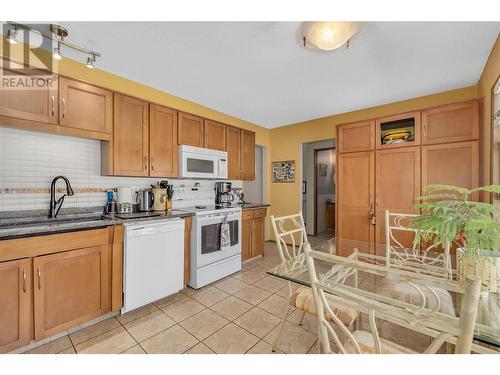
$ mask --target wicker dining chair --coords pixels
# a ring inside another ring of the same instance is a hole
[[[411,348],[405,347],[394,342],[380,337],[377,326],[382,320],[431,337],[431,344],[422,352],[428,354],[436,353],[444,344],[449,343],[456,346],[454,352],[458,354],[474,352],[483,353],[493,353],[493,351],[473,343],[473,338],[480,291],[480,279],[476,277],[468,277],[465,283],[416,273],[411,271],[395,270],[380,264],[360,261],[355,257],[347,258],[311,250],[310,245],[307,243],[303,246],[319,323],[320,352],[325,353],[333,353],[332,344],[336,346],[339,353],[348,354],[410,354],[417,353]],[[347,281],[349,277],[358,278],[361,272],[379,277],[390,277],[394,276],[403,278],[415,288],[432,290],[437,285],[463,295],[459,318],[439,311],[439,303],[429,306],[425,297],[409,304],[358,288]],[[357,330],[353,332],[342,322],[337,312],[330,307],[333,304],[338,307],[353,309],[369,318],[369,330]],[[337,271],[326,276],[317,272],[314,260],[331,264]],[[347,339],[342,341],[339,332]]]
[[[278,217],[271,216],[271,220],[274,232],[275,239],[281,260],[281,267],[291,270],[296,270],[300,273],[306,270],[305,258],[303,250],[303,246],[307,241],[307,235],[301,210],[299,213],[291,215]],[[282,335],[284,326],[286,322],[291,309],[295,308],[303,312],[298,325],[302,325],[306,312],[311,314],[316,315],[316,311],[311,289],[303,286],[293,290],[292,283],[288,281],[289,295],[289,302],[280,325],[278,334],[273,342],[272,351],[274,352]],[[349,327],[356,319],[357,315],[355,311],[351,309],[346,308],[338,311],[338,313],[344,323]]]

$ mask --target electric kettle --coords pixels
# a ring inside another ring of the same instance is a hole
[[[151,211],[153,206],[154,200],[154,194],[149,190],[142,190],[136,192],[136,198],[137,202],[139,205],[139,211]]]

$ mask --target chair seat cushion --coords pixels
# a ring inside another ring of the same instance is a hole
[[[396,277],[392,278],[384,278],[377,287],[377,294],[381,295],[418,306],[422,305],[422,296],[414,287],[407,282]],[[440,301],[439,311],[449,315],[456,316],[452,298],[449,292],[443,288],[433,287],[433,289],[439,297]],[[426,308],[433,309],[437,306],[438,302],[435,295],[427,288],[422,286],[419,286],[426,299]]]
[[[360,348],[362,354],[377,354],[376,349],[372,333],[368,331],[358,330],[353,333],[353,335]],[[381,348],[382,354],[415,354],[416,352],[385,339],[380,339],[381,343]],[[357,352],[353,343],[350,338],[344,345],[345,350],[350,354],[356,354]]]
[[[307,287],[298,287],[292,295],[290,299],[290,304],[298,309],[314,315],[316,315],[316,307],[313,296],[312,289]],[[337,308],[331,305],[329,306],[335,314],[345,326],[349,326],[356,320],[357,316],[357,311],[353,309],[342,307]],[[329,313],[325,311],[325,318],[331,322],[333,320]]]

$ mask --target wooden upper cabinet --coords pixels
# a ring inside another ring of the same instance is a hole
[[[227,141],[227,145],[226,149],[228,156],[228,179],[238,180],[241,179],[241,129],[227,125],[226,129]]]
[[[381,149],[405,147],[409,147],[416,146],[421,144],[420,137],[420,131],[421,115],[419,111],[404,113],[376,119],[375,122],[375,145],[376,149]]]
[[[204,147],[204,119],[199,117],[181,112],[179,112],[178,119],[178,145],[187,145],[199,147]]]
[[[178,177],[178,157],[177,134],[177,111],[157,105],[150,104],[150,125],[149,129],[150,139],[150,176],[161,177]]]
[[[18,260],[0,263],[0,353],[8,352],[16,348],[29,344],[30,340],[30,336],[31,318],[30,314],[31,306],[31,259],[22,259]]]
[[[241,130],[241,158],[240,156],[241,164],[241,180],[255,180],[255,133],[245,130]]]
[[[51,84],[33,89],[24,90],[16,88],[4,89],[0,89],[0,116],[4,116],[19,119],[52,124],[58,124],[59,117],[58,100],[58,80],[57,76],[48,74],[47,72],[39,72],[44,74],[39,76]],[[24,65],[14,62],[9,62],[0,59],[1,69],[3,69],[4,80],[9,79],[9,75],[17,81],[20,77],[25,77],[30,80],[34,76],[29,75],[27,70],[21,70]],[[33,73],[37,73],[34,69],[29,71]]]
[[[113,125],[113,92],[91,85],[61,77],[59,81],[59,100],[61,112],[60,115],[60,125],[75,128],[106,133],[111,133]]]
[[[205,120],[204,126],[205,132],[204,143],[204,147],[207,148],[216,150],[225,151],[226,149],[226,125],[221,123],[216,122],[211,120]]]
[[[373,242],[374,238],[374,226],[370,218],[374,215],[374,185],[375,181],[374,174],[374,152],[369,151],[367,152],[351,153],[341,154],[337,155],[337,199],[336,203],[337,215],[337,220],[336,237],[343,239],[347,239],[368,242]]]
[[[374,149],[374,121],[370,120],[349,124],[339,125],[337,129],[338,145],[338,152],[341,153],[349,152],[368,151]]]
[[[149,115],[147,102],[119,94],[114,94],[114,118],[113,151],[113,175],[136,176],[148,176],[149,172]]]
[[[375,198],[376,220],[376,233],[375,242],[381,244],[385,243],[385,209],[391,212],[408,213],[419,213],[413,206],[417,203],[416,199],[420,196],[420,174],[421,170],[420,163],[420,146],[406,147],[396,149],[384,150],[376,152],[376,186],[375,190],[376,194]],[[413,235],[398,237],[402,244],[411,247],[412,243]]]
[[[447,105],[422,111],[422,144],[433,144],[449,142],[463,141],[479,139],[480,111],[479,101],[472,101],[470,102]]]
[[[35,339],[39,340],[104,314],[110,311],[110,283],[109,250],[108,245],[101,245],[33,258],[34,276],[34,303]]]
[[[479,187],[479,141],[468,141],[463,142],[424,146],[422,148],[422,187],[431,184],[443,184],[463,187],[469,189]],[[479,200],[479,193],[475,193],[471,196],[473,200]]]

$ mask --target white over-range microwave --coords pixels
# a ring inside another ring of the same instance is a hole
[[[208,149],[184,145],[180,145],[179,148],[180,177],[185,178],[197,178],[220,179],[227,179],[228,171],[228,165],[227,152]]]

